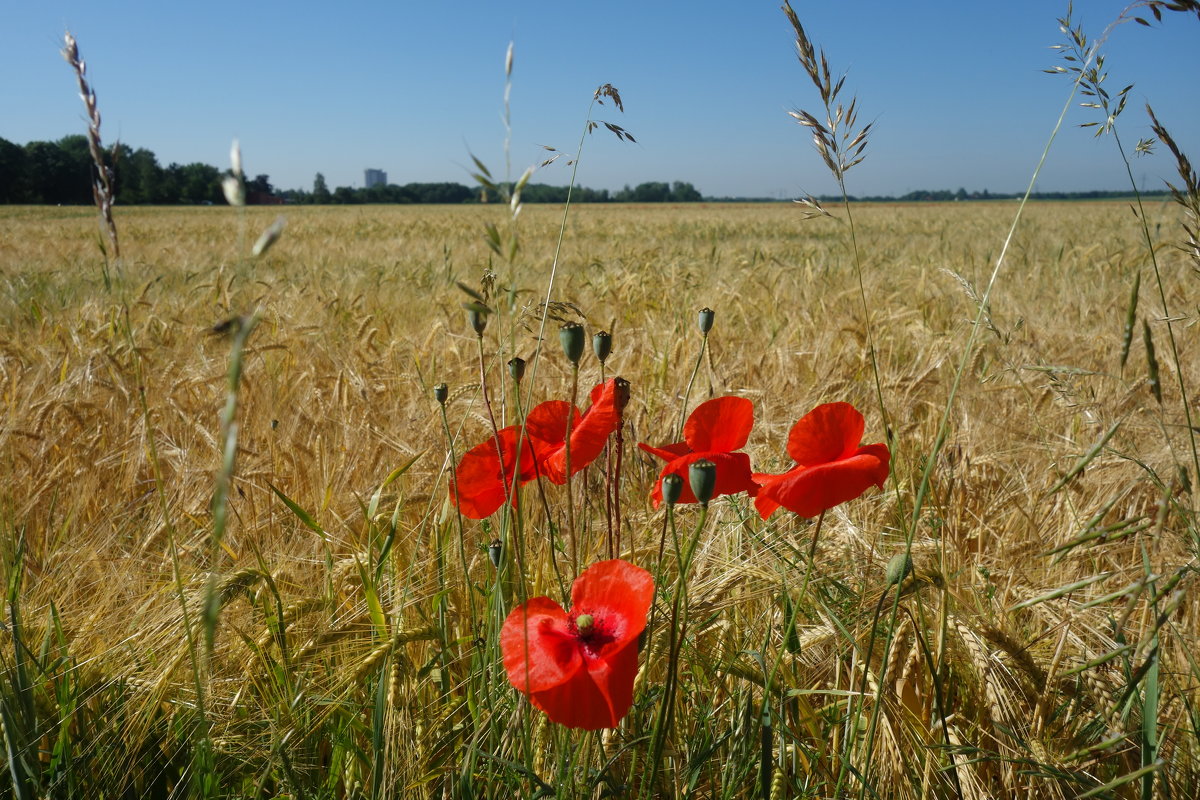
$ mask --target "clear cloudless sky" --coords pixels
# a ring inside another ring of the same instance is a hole
[[[283,2],[164,2],[160,0],[0,0],[0,137],[22,144],[86,131],[72,73],[59,54],[65,29],[76,35],[103,113],[102,138],[152,150],[162,164],[201,161],[225,168],[231,139],[239,138],[248,174],[267,173],[278,188],[310,188],[317,171],[333,186],[362,186],[364,167],[384,168],[392,183],[451,181],[469,184],[470,152],[504,176],[504,52],[513,41],[511,176],[544,157],[540,144],[575,151],[595,87],[608,82],[620,89],[626,113],[604,105],[593,114],[629,129],[638,143],[623,143],[601,128],[585,142],[577,181],[588,187],[614,189],[647,181],[689,181],[706,196],[795,196],[836,191],[807,135],[785,112],[798,107],[819,113],[819,98],[795,57],[794,36],[776,0],[609,0],[589,3],[518,0]],[[858,96],[861,122],[875,121],[866,160],[847,175],[851,194],[903,194],[916,188],[1023,191],[1069,93],[1070,79],[1041,72],[1063,61],[1049,47],[1064,40],[1057,26],[1067,4],[1045,0],[868,0],[814,3],[796,0],[793,6],[836,74],[847,73],[845,97]],[[1200,23],[1193,14],[1167,13],[1161,26],[1119,25],[1104,46],[1110,92],[1134,83],[1118,129],[1127,150],[1150,133],[1144,106],[1148,101],[1194,162],[1200,162]],[[1040,177],[1039,190],[1122,189],[1129,184],[1113,141],[1076,126],[1098,114],[1078,107],[1078,96]],[[1122,13],[1125,1],[1076,0],[1075,17],[1095,37]],[[1134,180],[1149,190],[1174,177],[1174,163],[1161,145],[1154,156],[1133,159]],[[570,174],[561,162],[539,173],[534,182],[566,185]]]

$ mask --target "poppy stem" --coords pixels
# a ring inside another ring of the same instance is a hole
[[[458,535],[459,553],[468,602],[470,624],[473,628],[476,623],[476,613],[474,599],[474,589],[471,582],[465,550],[465,533],[461,510],[458,502],[451,503],[455,509]],[[453,439],[444,403],[439,403],[440,412],[449,460],[449,467],[452,474],[456,467],[456,458]]]
[[[493,410],[488,388],[486,367],[482,339],[482,331],[477,336],[477,346],[480,375],[480,381],[481,395],[491,428],[496,446],[497,455],[500,464],[504,465],[504,457],[503,448]],[[511,499],[510,487],[507,480],[501,481],[505,496],[505,502],[508,503]]]
[[[669,634],[667,677],[664,683],[663,699],[652,735],[650,785],[656,784],[663,746],[668,731],[674,727],[674,701],[677,684],[678,665],[681,646],[687,622],[687,579],[693,554],[707,519],[708,505],[702,504],[699,519],[688,543],[686,551],[681,551],[678,535],[673,535],[678,567]],[[667,512],[673,534],[675,530],[673,514],[674,508],[669,503]]]
[[[579,575],[579,557],[576,533],[571,471],[571,429],[577,400],[579,367],[576,360],[572,365],[572,382],[570,400],[568,408],[564,445],[568,520],[568,531],[570,540],[573,574]]]
[[[801,600],[806,596],[807,588],[811,576],[816,550],[826,511],[822,510],[814,529],[808,555],[805,575],[800,594]]]
[[[615,472],[611,479],[612,483],[613,510],[616,546],[616,552],[619,556],[621,550],[621,510],[620,485],[623,463],[623,445],[624,439],[623,434],[624,420],[622,411],[615,433],[614,442],[616,454]]]
[[[605,444],[605,507],[607,530],[607,557],[611,559],[616,557],[614,549],[613,508],[613,455],[609,443]]]
[[[685,391],[675,438],[678,440],[683,438],[683,432],[687,416],[688,404],[691,392],[700,367],[703,362],[707,341],[707,332],[703,332],[701,345],[693,370],[686,387]]]

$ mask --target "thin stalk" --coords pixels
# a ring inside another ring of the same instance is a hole
[[[709,506],[701,503],[701,511],[698,521],[685,550],[681,550],[678,535],[674,536],[676,556],[679,565],[673,601],[669,637],[667,676],[664,683],[662,704],[659,709],[652,737],[649,780],[647,789],[655,785],[660,767],[662,752],[667,732],[673,729],[675,716],[674,699],[677,686],[679,659],[683,636],[687,623],[687,579],[692,558],[707,519]],[[668,517],[673,517],[673,507],[668,505]],[[672,518],[672,533],[676,530]]]
[[[482,333],[478,333],[477,338],[477,349],[480,379],[481,396],[492,431],[500,464],[503,465],[504,461],[503,450],[488,388],[487,373],[483,345]],[[506,506],[511,498],[509,484],[504,480],[503,484]]]
[[[616,455],[615,460],[615,469],[612,480],[613,513],[615,533],[615,556],[620,556],[622,535],[621,528],[621,503],[620,486],[623,467],[624,421],[624,415],[622,411],[614,436],[613,444]]]
[[[465,550],[465,530],[460,505],[456,502],[452,504],[455,510],[458,537],[459,553],[468,602],[470,624],[473,629],[476,622],[476,611],[474,601],[474,591],[468,570],[468,563]],[[440,415],[446,440],[451,473],[455,470],[457,461],[454,449],[454,442],[449,425],[445,405],[439,402]]]
[[[197,700],[197,711],[202,721],[205,717],[205,693],[196,652],[193,624],[186,599],[180,565],[176,530],[172,520],[166,493],[166,486],[157,449],[157,433],[149,410],[144,376],[140,354],[134,343],[128,305],[124,305],[125,329],[124,333],[130,349],[138,391],[139,406],[146,429],[146,438],[160,511],[168,539],[171,555],[172,575],[175,591],[181,607],[181,618]]]
[[[678,440],[682,439],[685,423],[687,416],[688,404],[692,388],[705,354],[708,336],[707,332],[703,332],[701,346],[692,372],[685,390],[675,437]]]
[[[800,596],[801,601],[806,597],[807,591],[813,568],[813,564],[819,539],[819,535],[822,529],[826,511],[822,511],[814,528],[808,553],[804,578],[801,589]]]
[[[544,340],[551,300],[561,255],[574,187],[576,183],[578,167],[581,157],[584,143],[592,127],[591,114],[600,93],[595,93],[588,110],[573,163],[558,234],[557,238],[540,319],[537,337],[538,345],[534,352],[530,366],[529,387],[526,398],[526,407],[532,403],[533,393],[542,350],[541,344]]]
[[[1194,474],[1200,480],[1200,451],[1197,446],[1196,431],[1194,425],[1175,334],[1156,253],[1146,219],[1141,193],[1137,188],[1128,157],[1114,125],[1112,133],[1125,167],[1135,198],[1138,211],[1137,215],[1154,274],[1164,321],[1168,332],[1168,339],[1186,421],[1186,428],[1189,438]]]
[[[572,377],[570,397],[567,416],[564,444],[568,522],[568,531],[570,543],[573,574],[578,575],[580,566],[575,518],[574,500],[572,488],[571,451],[571,431],[578,392],[578,385],[579,369],[578,362],[573,362],[572,367]]]
[[[948,435],[950,416],[967,367],[970,362],[990,299],[1025,209],[1049,154],[1050,149],[1060,130],[1085,72],[1094,54],[1093,50],[1072,85],[1016,211],[983,293],[952,381],[949,394],[938,425],[933,446],[925,459],[925,464],[917,487],[910,519],[905,528],[905,553],[911,557],[912,543],[921,520],[921,515],[932,484],[932,473]],[[840,768],[834,794],[838,797],[850,765],[844,760]],[[877,725],[883,682],[878,685],[871,725]],[[900,608],[897,595],[889,618],[889,628],[894,629],[896,617]],[[886,662],[893,642],[889,636],[881,658]],[[867,791],[865,781],[861,791]]]

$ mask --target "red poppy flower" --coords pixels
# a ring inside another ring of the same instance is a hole
[[[856,498],[873,485],[882,489],[889,472],[890,452],[884,443],[859,446],[866,425],[862,414],[847,402],[837,402],[820,405],[800,419],[790,431],[787,450],[798,465],[786,473],[778,475],[756,473],[753,477],[761,487],[755,499],[757,509],[764,520],[781,505],[803,517],[812,518],[835,506]]]
[[[590,408],[581,414],[577,408],[571,416],[570,463],[572,475],[586,467],[602,453],[608,438],[619,425],[623,408],[628,397],[628,384],[620,378],[614,378],[592,388]],[[562,401],[549,401],[534,407],[527,416],[526,427],[534,449],[539,472],[553,483],[560,485],[566,483],[566,431],[569,403]]]
[[[560,485],[566,482],[566,432],[569,403],[562,401],[548,401],[535,406],[526,417],[526,440],[521,444],[520,469],[516,468],[517,442],[521,426],[510,426],[499,431],[499,450],[496,437],[491,437],[465,453],[460,461],[450,486],[451,501],[458,505],[463,514],[472,519],[484,519],[503,505],[506,494],[515,497],[512,484],[523,485],[541,475]],[[571,417],[571,473],[575,474],[593,461],[602,452],[608,437],[618,426],[622,410],[628,397],[628,384],[619,377],[593,387],[591,394],[592,404],[586,412],[575,410]]]
[[[745,446],[753,425],[753,403],[745,398],[728,396],[709,400],[701,404],[692,412],[684,426],[684,441],[657,448],[639,442],[642,449],[667,461],[651,494],[654,506],[658,507],[662,500],[662,478],[669,474],[679,474],[685,481],[679,502],[694,503],[698,501],[688,484],[688,470],[691,463],[705,458],[717,464],[716,496],[747,491],[752,497],[758,490],[758,485],[753,481],[749,457],[746,453],[734,452]]]
[[[521,470],[516,469],[518,426],[511,426],[498,431],[499,451],[497,447],[497,437],[490,437],[464,454],[459,463],[449,487],[451,499],[469,519],[484,519],[503,505],[507,494],[514,497],[514,474],[519,485],[535,477],[535,459],[527,440],[521,448]]]
[[[609,560],[592,565],[577,578],[572,587],[572,608],[569,613],[548,597],[535,597],[511,611],[502,628],[500,644],[509,681],[553,721],[568,727],[592,730],[616,727],[632,706],[633,685],[638,665],[637,639],[645,628],[646,618],[655,591],[651,573],[624,560]]]

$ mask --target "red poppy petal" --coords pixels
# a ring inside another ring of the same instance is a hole
[[[801,467],[784,474],[778,481],[769,481],[761,488],[756,504],[764,519],[774,508],[769,507],[773,501],[801,516],[811,518],[842,503],[857,498],[872,485],[882,488],[888,474],[890,454],[883,444],[865,446],[848,458],[807,468]]]
[[[752,478],[760,488],[755,496],[755,506],[762,519],[766,519],[776,510],[782,506],[774,497],[776,490],[774,486],[788,477],[791,472],[803,469],[803,467],[797,467],[787,473],[777,474],[753,473]]]
[[[704,459],[714,462],[717,467],[717,479],[713,497],[734,494],[744,491],[753,496],[758,492],[759,488],[753,479],[748,455],[744,453],[704,452],[690,453],[667,464],[662,471],[651,493],[651,498],[656,509],[662,502],[662,478],[669,474],[676,474],[683,478],[684,484],[678,503],[694,503],[698,502],[690,487],[689,470],[691,463]]]
[[[587,464],[595,459],[603,449],[610,435],[616,430],[621,418],[621,411],[617,406],[617,381],[613,379],[599,385],[592,390],[591,396],[592,404],[579,419],[579,426],[574,426],[571,434],[572,460],[577,452],[586,457]]]
[[[620,413],[616,406],[616,384],[615,379],[600,385],[600,392],[593,391],[594,403],[582,414],[575,414],[571,423],[570,448],[570,473],[575,474],[595,460],[603,450],[610,434],[615,431],[620,419]],[[566,483],[567,447],[560,445],[539,461],[545,475],[556,484]],[[565,424],[563,434],[560,438],[560,443],[565,437]]]
[[[727,396],[712,399],[700,404],[690,415],[684,427],[684,439],[694,451],[732,452],[745,446],[753,425],[753,403],[746,398]]]
[[[639,443],[638,446],[643,450],[664,460],[669,462],[693,452],[686,442],[680,442],[657,448],[645,443]]]
[[[586,660],[586,669],[580,669],[567,681],[545,690],[530,694],[531,702],[546,713],[551,720],[568,727],[592,730],[616,727],[628,712],[632,704],[634,681],[637,669],[637,644],[635,639],[625,644],[607,658]]]
[[[557,603],[546,597],[536,597],[512,610],[502,626],[500,643],[506,672],[512,685],[525,694],[544,691],[568,682],[583,669],[583,656],[576,637],[569,631],[567,614]]]
[[[654,588],[652,575],[644,569],[621,559],[614,559],[593,564],[581,573],[572,586],[572,614],[590,614],[595,617],[597,626],[602,628],[614,640],[598,654],[605,658],[609,647],[615,647],[639,636],[645,626],[647,613],[653,600]]]
[[[450,495],[452,502],[456,503],[464,515],[472,519],[482,519],[493,513],[503,505],[506,495],[506,483],[511,484],[516,454],[517,427],[509,427],[499,431],[500,449],[504,456],[503,467],[497,449],[496,437],[490,437],[467,452],[461,458],[450,486]],[[526,454],[522,454],[522,466],[528,468],[534,461]]]
[[[790,431],[787,447],[788,452],[797,463],[804,466],[812,466],[837,460],[853,454],[860,444],[865,427],[863,415],[849,403],[837,402],[820,405],[801,418]]]
[[[565,401],[549,401],[538,404],[530,410],[526,417],[525,425],[528,436],[533,440],[535,449],[549,451],[556,447],[561,447],[565,437],[567,417],[571,405]],[[579,418],[577,409],[574,417]]]

